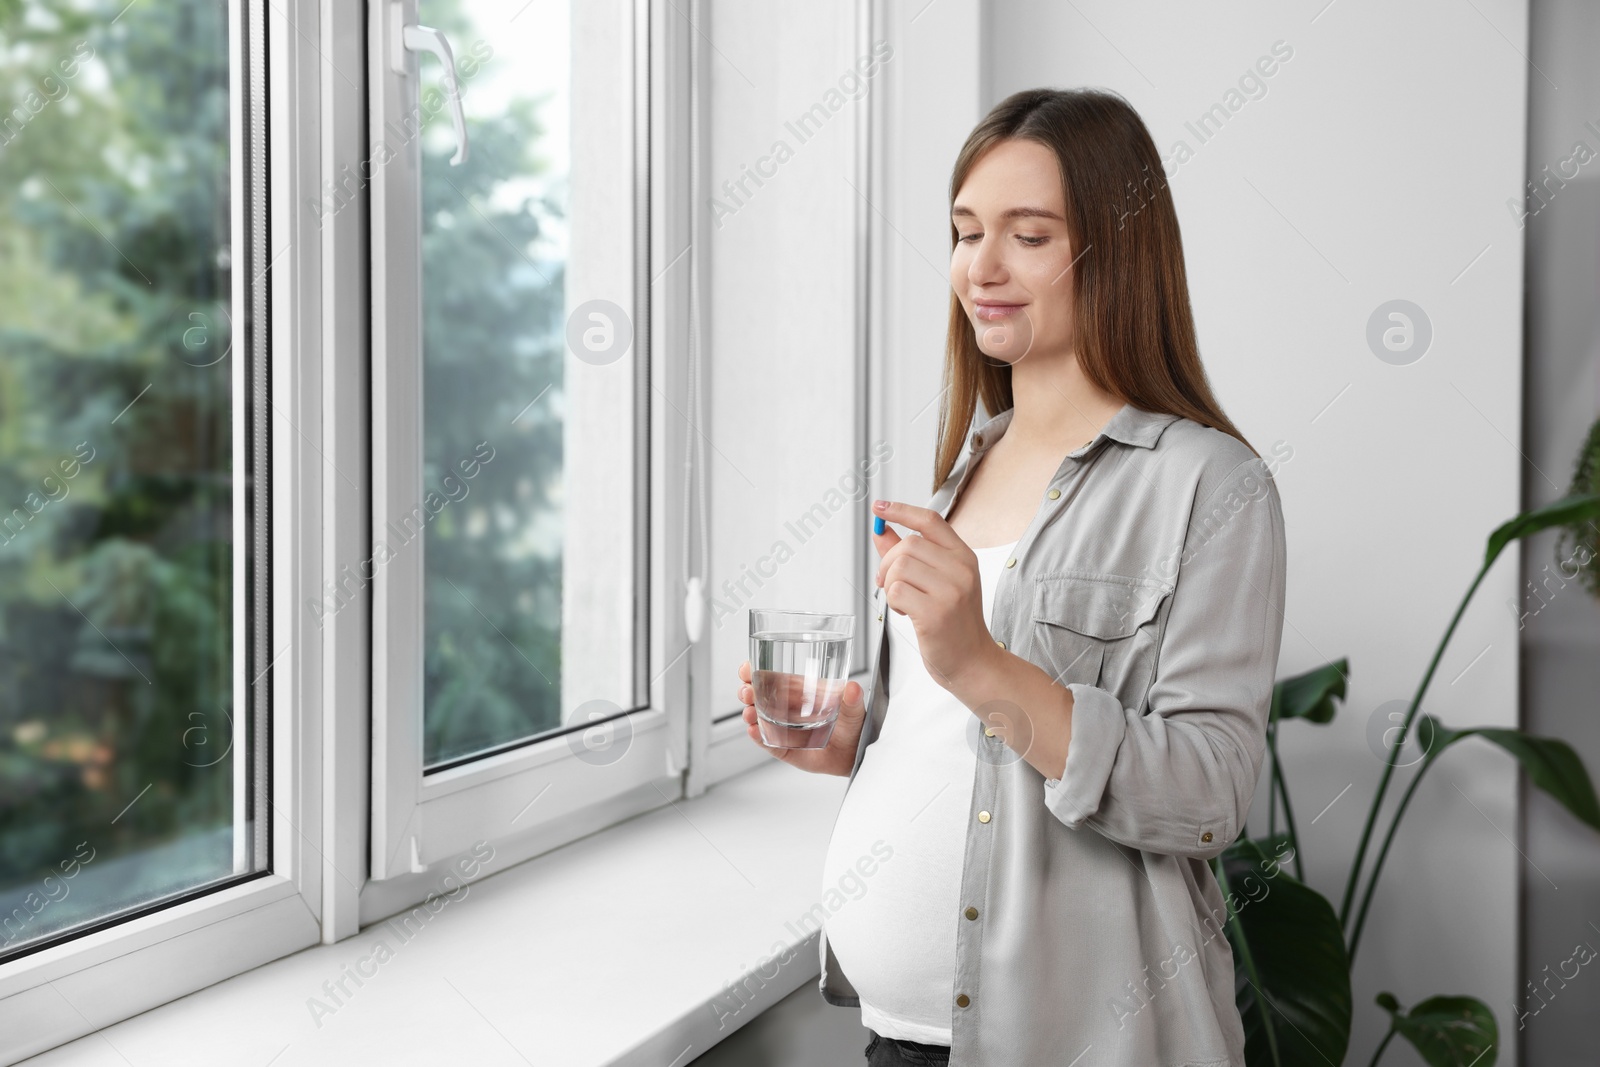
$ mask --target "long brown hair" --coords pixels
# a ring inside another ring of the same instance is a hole
[[[1054,151],[1060,166],[1071,247],[1078,258],[1073,268],[1075,349],[1084,374],[1092,383],[1143,410],[1179,415],[1230,434],[1259,454],[1225,415],[1213,396],[1198,354],[1177,217],[1160,156],[1142,119],[1127,101],[1113,92],[1094,89],[1040,89],[1016,92],[995,106],[970,134],[954,165],[949,192],[951,205],[976,161],[991,147],[1005,139],[1030,139]],[[971,426],[979,397],[991,416],[1013,406],[1011,366],[985,357],[957,293],[952,289],[935,464],[934,492],[949,478]],[[959,233],[951,222],[951,246],[954,250]]]

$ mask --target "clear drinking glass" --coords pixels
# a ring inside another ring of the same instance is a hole
[[[751,682],[762,744],[780,748],[825,748],[836,720],[849,669],[851,640],[855,621],[852,615],[758,609],[749,609]]]

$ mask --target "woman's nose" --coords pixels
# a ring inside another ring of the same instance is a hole
[[[969,279],[975,283],[983,283],[1004,281],[1006,276],[1005,266],[997,242],[991,242],[986,236],[979,244],[968,268]]]

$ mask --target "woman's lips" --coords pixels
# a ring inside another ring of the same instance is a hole
[[[975,308],[976,317],[982,320],[992,321],[1002,319],[1021,311],[1025,305],[1015,304],[977,304]]]

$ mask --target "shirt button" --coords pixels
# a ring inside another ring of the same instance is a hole
[[[996,639],[997,646],[1003,650],[1006,649],[1005,641]]]
[[[971,442],[973,448],[981,448],[983,444],[983,437],[981,433],[975,433],[972,437]]]
[[[1058,785],[1060,780],[1057,778],[1046,778],[1046,786],[1052,786]]]
[[[967,1007],[970,1003],[970,999],[965,993],[957,995],[956,1000],[956,1004],[961,1007]]]
[[[1050,489],[1047,495],[1050,500],[1055,500],[1059,498],[1061,494],[1058,489]]]
[[[881,621],[883,620],[883,616],[880,612],[876,617],[877,621]]]
[[[968,906],[963,913],[968,920],[975,920],[978,916],[978,910],[974,907]]]
[[[1006,565],[1005,563],[1006,568],[1013,568],[1017,562],[1017,558],[1012,558],[1007,560]]]
[[[1213,838],[1213,834],[1209,831],[1201,834],[1201,840],[1203,843],[1207,843],[1211,842]]]
[[[978,812],[978,820],[982,823],[987,823],[990,821],[991,817],[990,813],[986,810]]]

